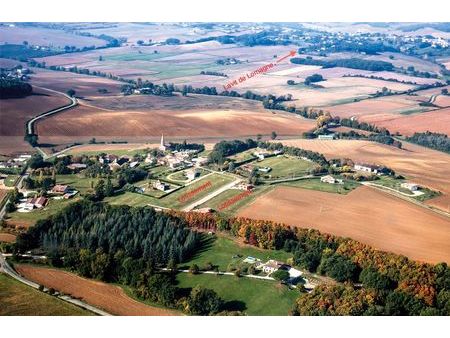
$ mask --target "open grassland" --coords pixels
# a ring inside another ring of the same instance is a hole
[[[0,273],[0,316],[84,316],[91,315],[91,313],[76,306],[65,302],[54,297],[34,289],[19,282],[4,274]]]
[[[450,262],[450,222],[449,218],[380,191],[367,187],[361,187],[345,195],[333,194],[290,187],[278,187],[272,191],[264,195],[238,213],[238,216],[270,220],[307,228],[314,228],[324,232],[345,237],[349,237],[370,245],[378,249],[402,254],[416,260],[434,263],[443,261]]]
[[[21,264],[23,265],[16,265],[16,270],[26,278],[50,288],[51,287],[56,290],[80,299],[89,304],[102,309],[107,312],[115,315],[128,316],[160,316],[175,315],[176,312],[146,305],[127,296],[125,292],[118,286],[80,277],[72,273],[57,269]]]
[[[400,149],[385,145],[368,141],[354,140],[342,140],[326,141],[297,139],[299,140],[284,140],[283,144],[319,152],[325,155],[328,159],[335,158],[350,158],[354,161],[386,165],[404,176],[410,181],[424,186],[436,191],[442,192],[443,196],[428,200],[426,204],[431,205],[447,212],[450,212],[450,175],[450,156],[444,153],[402,141],[404,149]]]
[[[244,312],[249,315],[261,316],[266,315],[287,315],[292,308],[293,304],[300,294],[297,290],[290,290],[286,286],[274,281],[258,280],[248,278],[222,275],[223,276],[207,275],[203,274],[199,275],[193,275],[186,273],[179,273],[176,278],[178,282],[178,287],[185,288],[192,288],[198,285],[215,290],[220,297],[225,301],[224,308],[228,310],[239,310]]]

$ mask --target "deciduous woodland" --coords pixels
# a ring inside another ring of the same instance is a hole
[[[16,252],[21,253],[31,249],[40,248],[47,252],[53,265],[66,267],[84,276],[130,285],[138,297],[154,301],[166,306],[178,307],[192,314],[215,314],[221,311],[221,299],[206,289],[193,289],[189,296],[182,296],[174,283],[173,275],[169,272],[161,272],[159,268],[166,268],[170,271],[200,249],[198,230],[225,232],[259,248],[284,250],[293,253],[293,265],[328,276],[336,280],[338,284],[318,287],[311,293],[301,294],[292,310],[293,315],[431,315],[449,315],[450,297],[450,271],[445,263],[433,265],[416,262],[395,254],[379,251],[353,240],[320,233],[315,230],[294,228],[278,223],[241,218],[223,218],[207,214],[178,212],[158,213],[148,207],[141,208],[117,207],[85,201],[75,203],[54,216],[40,222],[17,239]],[[209,303],[201,313],[194,310],[192,303],[203,302]],[[200,295],[204,293],[211,293],[210,297]]]

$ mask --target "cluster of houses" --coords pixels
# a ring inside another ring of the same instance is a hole
[[[16,206],[19,212],[29,212],[35,209],[41,209],[45,207],[48,203],[49,199],[48,197],[40,196],[36,196],[34,197],[30,197],[20,200]],[[76,195],[78,191],[73,189],[66,185],[57,184],[50,191],[46,192],[51,195],[56,199],[69,199]]]
[[[15,68],[8,69],[2,68],[1,70],[1,74],[3,78],[12,79],[16,79],[20,80],[25,81],[29,80],[29,75],[31,72],[28,68],[14,67]]]
[[[25,162],[29,160],[31,157],[31,155],[27,154],[22,154],[15,158],[9,159],[10,160],[0,162],[0,168],[4,169],[6,168],[15,169],[22,168],[25,164]]]
[[[139,161],[131,161],[129,157],[125,156],[119,156],[121,157],[112,154],[109,154],[102,156],[99,158],[99,162],[102,164],[108,165],[111,170],[117,170],[121,168],[126,165],[127,165],[131,168],[133,168],[139,165]]]

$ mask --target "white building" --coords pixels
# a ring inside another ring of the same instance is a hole
[[[318,138],[320,140],[334,140],[335,136],[334,134],[329,134],[327,135],[319,135]]]
[[[361,163],[357,163],[354,165],[354,169],[357,171],[362,171],[372,173],[377,173],[381,170],[380,166],[368,164]]]
[[[200,176],[200,171],[196,169],[191,169],[186,172],[186,175],[187,179],[191,181]]]
[[[411,191],[415,191],[419,190],[420,186],[418,184],[412,183],[403,183],[402,182],[401,187],[407,189]]]
[[[320,178],[321,182],[332,184],[342,184],[343,182],[343,180],[334,178],[334,177],[330,175],[327,175]]]
[[[164,182],[160,182],[162,181],[158,180],[154,182],[153,183],[153,188],[154,188],[161,191],[165,191],[169,189],[170,188],[169,184],[168,184]]]

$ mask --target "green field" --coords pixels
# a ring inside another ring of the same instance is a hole
[[[267,174],[260,173],[266,179],[276,179],[293,177],[300,176],[308,174],[308,171],[316,165],[311,162],[303,160],[299,158],[282,155],[283,156],[278,156],[270,157],[258,162],[253,162],[259,167],[269,167],[273,169]]]
[[[40,209],[36,209],[30,212],[26,212],[22,213],[16,211],[7,214],[7,220],[9,219],[15,222],[23,222],[27,225],[32,225],[37,221],[48,217],[55,214],[71,203],[80,200],[76,197],[71,199],[62,199],[58,200],[50,199],[48,203],[44,208]]]
[[[352,181],[344,180],[344,184],[334,184],[324,183],[320,181],[320,178],[313,178],[309,179],[303,179],[295,181],[281,183],[281,185],[300,188],[320,191],[333,193],[346,194],[360,186],[360,184]]]
[[[129,149],[131,145],[125,144],[123,144],[124,148],[122,149],[106,150],[98,149],[100,150],[84,151],[83,152],[82,148],[76,148],[76,147],[66,152],[67,155],[78,155],[95,156],[103,153],[108,154],[113,154],[118,156],[122,156],[126,155],[129,156],[133,156],[137,154],[146,154],[146,149]]]
[[[83,316],[92,315],[92,313],[65,302],[54,297],[34,289],[19,282],[6,275],[0,273],[0,316]]]
[[[231,311],[236,310],[242,311],[248,315],[287,315],[300,294],[297,290],[291,290],[286,286],[274,281],[259,280],[243,277],[228,276],[224,275],[219,276],[202,274],[194,275],[187,273],[179,273],[176,278],[178,282],[178,287],[183,288],[192,288],[198,285],[215,290],[220,297],[225,301],[224,308]]]
[[[141,53],[137,52],[135,53],[130,53],[118,54],[103,56],[103,60],[106,61],[123,61],[127,62],[132,61],[150,61],[170,56],[177,55],[177,53],[169,53],[165,52],[153,53]]]
[[[237,265],[248,256],[251,256],[266,261],[270,259],[278,260],[286,262],[286,261],[293,256],[289,253],[281,250],[265,250],[249,245],[239,244],[235,241],[221,235],[217,236],[213,235],[204,235],[203,241],[204,245],[200,252],[191,259],[183,264],[182,265],[187,267],[195,263],[201,268],[208,262],[212,263],[214,266],[218,266],[219,270],[223,272],[227,270],[229,264]]]

